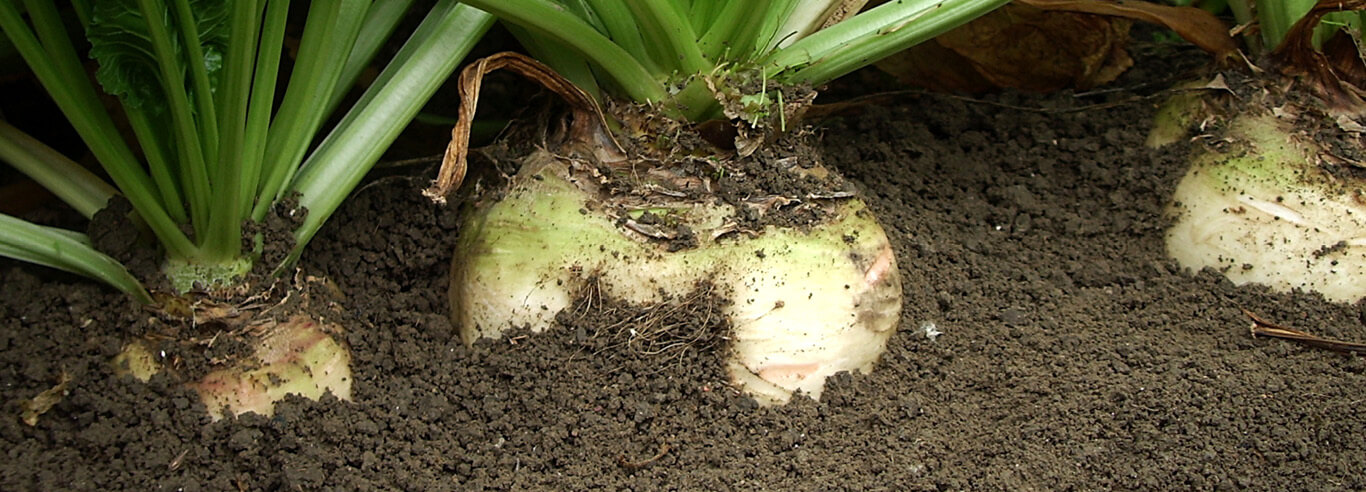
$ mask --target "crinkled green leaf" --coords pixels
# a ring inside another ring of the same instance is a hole
[[[172,38],[172,44],[181,67],[182,80],[173,82],[181,85],[174,90],[188,90],[188,71],[184,67],[190,63],[169,7],[165,1],[154,2],[159,9],[148,18],[144,16],[136,0],[95,0],[93,6],[90,25],[86,34],[92,45],[90,56],[100,64],[95,76],[106,92],[118,96],[127,104],[144,110],[151,114],[159,114],[164,108],[165,90],[149,32],[149,21],[160,23],[176,34]],[[228,3],[223,0],[190,0],[204,56],[203,63],[212,83],[216,85],[228,39]]]

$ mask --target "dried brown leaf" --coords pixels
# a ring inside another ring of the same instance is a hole
[[[904,83],[942,92],[982,93],[999,88],[980,73],[970,59],[934,41],[929,41],[888,57],[876,63],[876,67],[885,72],[896,77]]]
[[[1366,71],[1358,54],[1357,43],[1339,36],[1333,38],[1319,51],[1313,46],[1314,30],[1324,16],[1333,12],[1366,9],[1366,0],[1319,0],[1314,7],[1292,27],[1280,45],[1271,54],[1281,72],[1288,75],[1303,77],[1310,87],[1331,107],[1338,111],[1360,113],[1366,104],[1363,100],[1363,90],[1366,86]]]
[[[939,90],[967,92],[980,92],[996,88],[1016,88],[1044,92],[1067,88],[1089,88],[1111,81],[1133,64],[1124,49],[1128,39],[1129,21],[1094,15],[1047,11],[1020,4],[1011,4],[937,37],[933,43],[925,43],[882,62],[877,66],[908,83]]]
[[[1015,0],[1019,3],[1045,10],[1084,13],[1123,18],[1158,24],[1170,29],[1191,43],[1220,58],[1230,55],[1237,50],[1237,44],[1229,32],[1228,26],[1212,14],[1199,8],[1169,6],[1141,1],[1111,0]]]

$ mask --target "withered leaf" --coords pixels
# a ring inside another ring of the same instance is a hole
[[[1221,58],[1237,51],[1237,43],[1229,33],[1226,25],[1212,14],[1199,8],[1170,6],[1141,1],[1113,0],[1015,0],[1016,3],[1029,5],[1043,10],[1085,13],[1124,18],[1162,25],[1198,47]]]
[[[1310,89],[1317,93],[1335,112],[1361,114],[1366,103],[1363,93],[1366,88],[1366,68],[1362,68],[1362,64],[1355,40],[1347,39],[1340,33],[1323,46],[1323,51],[1315,49],[1313,42],[1315,28],[1326,14],[1338,11],[1366,9],[1366,0],[1319,0],[1287,33],[1285,38],[1270,55],[1284,74],[1304,77]]]
[[[1089,88],[1111,81],[1134,63],[1123,49],[1128,39],[1129,21],[1098,16],[1047,11],[1020,4],[1011,4],[948,32],[935,39],[879,63],[878,67],[907,83],[939,90],[967,92],[980,92],[997,88],[1015,88],[1044,92],[1067,88]]]

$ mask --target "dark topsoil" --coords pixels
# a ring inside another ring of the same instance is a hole
[[[1120,80],[1117,92],[1091,96],[993,96],[981,101],[907,94],[822,123],[827,161],[864,185],[898,249],[906,295],[902,326],[873,375],[834,377],[820,403],[802,398],[785,407],[761,408],[729,389],[715,353],[699,349],[663,363],[590,348],[567,331],[463,346],[445,316],[448,261],[457,232],[454,208],[436,207],[417,194],[431,176],[429,168],[377,180],[356,193],[311,246],[302,268],[335,281],[347,298],[357,377],[354,403],[287,401],[273,418],[247,417],[210,424],[191,393],[163,383],[149,385],[112,376],[106,363],[136,313],[123,298],[94,283],[12,263],[0,264],[0,438],[7,444],[0,465],[0,490],[542,489],[683,490],[1147,489],[1366,490],[1366,359],[1250,337],[1244,308],[1276,322],[1335,338],[1366,340],[1364,306],[1333,305],[1309,294],[1275,294],[1258,287],[1237,288],[1211,272],[1185,273],[1162,254],[1163,201],[1182,172],[1177,151],[1151,152],[1140,146],[1157,98],[1136,99],[1174,81],[1181,69],[1158,65]],[[20,401],[54,385],[64,371],[75,377],[70,393],[32,428],[19,421]],[[850,93],[875,77],[865,74],[835,91]],[[920,328],[930,322],[943,334],[931,340]],[[435,140],[417,152],[437,153],[445,144]]]

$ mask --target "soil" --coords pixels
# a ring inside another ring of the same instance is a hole
[[[1163,489],[1366,490],[1366,359],[1249,336],[1247,310],[1271,321],[1337,339],[1366,340],[1366,303],[1338,306],[1309,293],[1277,294],[1256,286],[1235,287],[1212,271],[1185,272],[1163,255],[1164,200],[1182,173],[1181,148],[1149,151],[1141,146],[1160,93],[1185,66],[1151,54],[1108,92],[1041,96],[1010,93],[974,100],[912,92],[822,122],[825,162],[862,186],[897,247],[906,295],[901,327],[874,374],[832,377],[821,402],[801,398],[783,407],[761,408],[726,385],[724,370],[707,350],[683,351],[664,364],[626,352],[608,328],[628,316],[542,334],[463,345],[446,316],[446,276],[457,231],[456,208],[435,206],[420,195],[433,171],[389,172],[358,189],[311,245],[301,266],[305,274],[329,278],[343,294],[355,369],[354,402],[287,400],[270,419],[253,415],[211,423],[192,393],[158,378],[148,385],[113,375],[107,362],[143,313],[123,297],[90,281],[12,262],[0,263],[0,439],[6,444],[0,479],[2,490],[746,490]],[[57,385],[65,373],[72,378],[66,395],[32,427],[20,422],[21,402]],[[890,87],[867,72],[833,88],[836,95]],[[71,220],[59,212],[42,215],[50,224]],[[437,154],[445,143],[438,140],[419,152]]]

